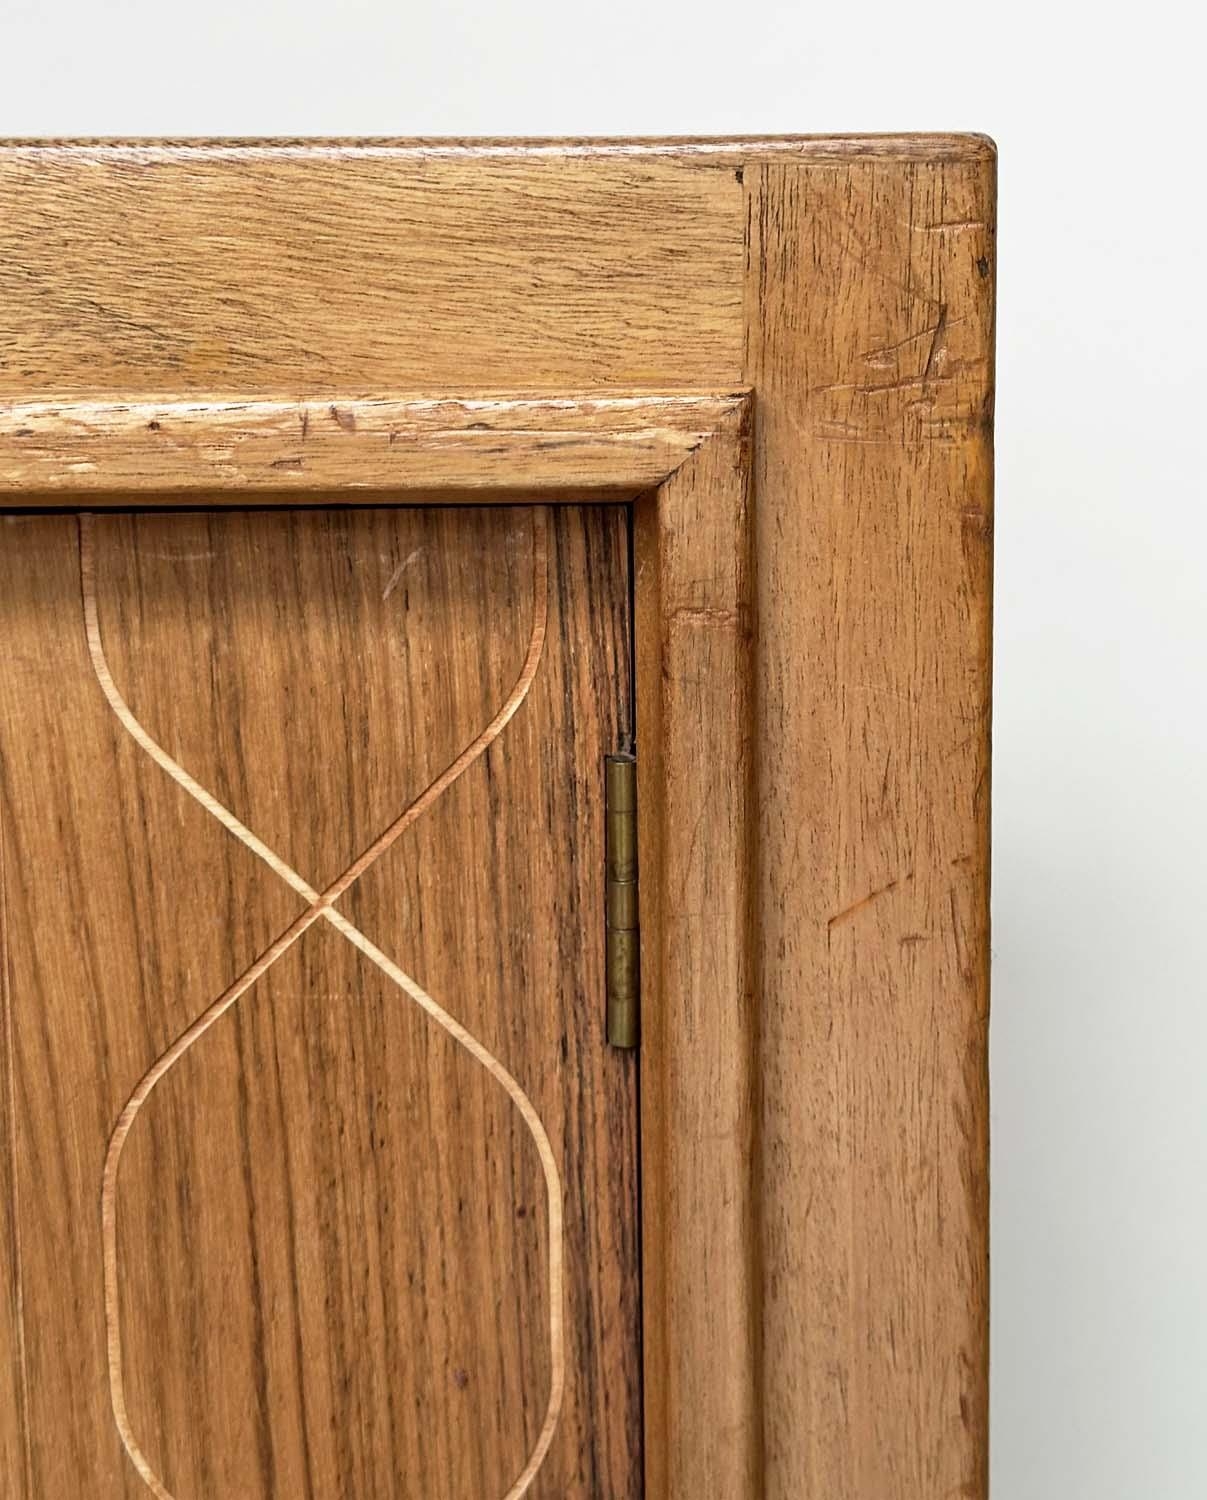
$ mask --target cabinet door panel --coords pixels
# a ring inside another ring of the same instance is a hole
[[[0,534],[4,989],[3,1306],[0,1310],[0,1433],[16,1495],[223,1497],[634,1497],[640,1494],[636,1060],[603,1044],[601,756],[630,731],[626,512],[620,506],[9,515]]]

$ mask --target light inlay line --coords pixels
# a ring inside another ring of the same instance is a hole
[[[117,1178],[122,1152],[135,1118],[158,1083],[212,1025],[219,1020],[318,919],[327,921],[480,1064],[505,1091],[534,1139],[545,1178],[548,1204],[551,1383],[545,1417],[535,1446],[502,1500],[519,1500],[528,1491],[548,1452],[559,1419],[565,1384],[564,1318],[563,1205],[560,1171],[542,1120],[523,1088],[497,1057],[341,913],[332,904],[488,749],[521,707],[539,667],[547,628],[548,580],[548,524],[545,509],[533,507],[533,618],[526,656],[512,691],[491,721],[347,869],[321,893],[315,889],[166,752],[135,717],[113,679],[103,648],[98,615],[93,516],[79,516],[81,588],[86,636],[93,669],[111,710],[143,751],[187,793],[310,904],[239,977],[194,1020],[144,1074],[121,1113],[110,1138],[102,1179],[101,1208],[106,1330],[110,1394],[116,1425],[131,1462],[156,1500],[174,1500],[148,1460],[133,1431],[126,1399],[120,1319],[116,1200]]]

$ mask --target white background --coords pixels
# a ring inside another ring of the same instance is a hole
[[[1204,308],[1203,48],[1165,2],[1126,8],[1020,3],[823,4],[505,3],[171,0],[0,0],[0,134],[652,134],[974,129],[993,134],[1001,150],[994,867],[992,1500],[1202,1500],[1207,1494],[1207,850],[1203,444],[1207,330]]]

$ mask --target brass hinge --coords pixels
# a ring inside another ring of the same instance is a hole
[[[638,1045],[640,985],[639,946],[637,817],[636,812],[637,778],[636,758],[631,753],[605,756],[606,890],[606,1030],[608,1042],[615,1047],[632,1049]]]

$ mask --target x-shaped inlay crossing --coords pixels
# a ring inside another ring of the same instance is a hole
[[[121,1155],[136,1117],[157,1085],[209,1028],[229,1010],[313,924],[323,920],[373,963],[402,993],[448,1033],[505,1090],[534,1139],[544,1174],[548,1200],[551,1387],[544,1423],[523,1469],[502,1500],[518,1500],[528,1491],[548,1451],[558,1420],[564,1391],[562,1193],[558,1165],[540,1117],[521,1085],[493,1054],[336,908],[335,904],[382,855],[490,747],[523,703],[540,663],[546,631],[548,524],[544,508],[533,507],[533,608],[531,632],[524,663],[511,692],[491,721],[338,878],[319,892],[202,786],[154,740],[133,714],[114,681],[105,656],[98,617],[93,517],[80,516],[80,563],[84,621],[92,667],[112,711],[136,743],[165,773],[308,903],[305,910],[192,1023],[148,1069],[129,1098],[111,1134],[103,1174],[101,1199],[106,1326],[110,1390],[115,1420],[130,1460],[157,1500],[175,1500],[143,1452],[131,1427],[125,1393],[118,1274],[116,1194]]]

